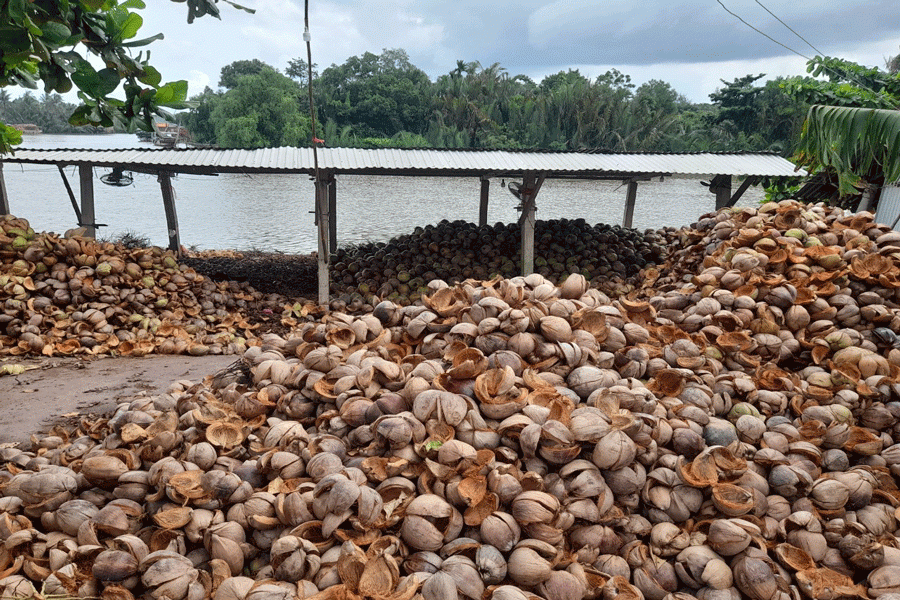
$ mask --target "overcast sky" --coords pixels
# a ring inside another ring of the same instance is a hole
[[[378,54],[384,48],[404,48],[414,63],[433,79],[454,69],[457,60],[478,61],[485,67],[498,61],[511,75],[524,74],[538,81],[547,74],[574,68],[593,78],[613,67],[631,76],[636,85],[655,78],[667,82],[693,102],[709,102],[708,95],[725,81],[750,73],[766,73],[768,77],[804,74],[806,61],[754,31],[727,12],[717,0],[504,0],[491,2],[471,0],[414,0],[309,1],[313,61],[322,69],[368,51]],[[257,58],[283,71],[290,59],[307,56],[303,40],[303,2],[296,0],[237,0],[257,10],[253,16],[221,3],[222,20],[206,17],[186,25],[186,5],[165,0],[145,0],[143,36],[162,32],[167,38],[151,44],[151,61],[162,73],[165,80],[188,79],[191,94],[200,93],[205,85],[216,88],[221,67],[236,60]],[[841,2],[834,0],[720,0],[728,9],[796,52],[810,57],[818,53],[764,9],[768,9],[824,54],[883,68],[886,58],[900,53],[900,27],[896,0]]]

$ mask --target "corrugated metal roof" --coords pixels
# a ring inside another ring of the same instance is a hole
[[[883,186],[878,203],[875,222],[893,225],[900,215],[900,186],[897,184],[891,184]]]
[[[804,176],[804,172],[782,157],[767,153],[701,153],[679,154],[452,150],[422,149],[378,149],[322,148],[318,150],[319,167],[340,174],[364,173],[377,174],[433,174],[456,175],[543,172],[550,177],[561,177],[641,174],[766,176],[775,177]],[[188,171],[222,172],[313,172],[313,153],[311,148],[282,147],[250,150],[232,149],[130,149],[108,150],[80,149],[17,149],[13,155],[0,158],[2,162],[19,163],[121,165],[182,172]]]

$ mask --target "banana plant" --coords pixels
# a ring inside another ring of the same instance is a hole
[[[858,193],[857,188],[864,185],[863,177],[877,165],[882,170],[886,182],[892,182],[900,178],[900,111],[894,110],[837,106],[813,105],[810,109],[804,127],[797,156],[798,163],[816,170],[829,167],[835,170],[839,178],[839,189],[842,194]]]

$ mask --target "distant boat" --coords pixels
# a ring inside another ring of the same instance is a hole
[[[160,122],[155,124],[154,130],[150,132],[138,131],[137,134],[139,141],[152,143],[157,146],[168,147],[184,146],[191,143],[192,137],[189,131],[185,127],[172,123]]]
[[[10,126],[18,130],[25,135],[34,135],[41,134],[42,130],[38,126],[34,124],[12,124]]]

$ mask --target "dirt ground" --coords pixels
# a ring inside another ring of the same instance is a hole
[[[200,381],[236,360],[238,356],[185,356],[152,355],[140,358],[99,357],[88,360],[76,358],[24,358],[0,360],[0,366],[11,363],[25,365],[30,369],[18,376],[0,376],[0,444],[23,443],[28,447],[32,434],[46,431],[55,424],[74,421],[83,415],[102,415],[115,409],[118,403],[142,394],[151,395],[164,392],[170,384],[181,379]],[[182,259],[184,263],[206,276],[218,281],[229,280],[248,283],[261,292],[281,294],[292,299],[313,295],[316,290],[316,264],[314,256],[255,252],[210,252]],[[263,323],[258,333],[265,331],[281,332],[276,318],[272,323]]]
[[[21,442],[27,447],[32,434],[48,430],[55,424],[72,420],[81,415],[100,415],[113,411],[118,403],[142,395],[152,395],[164,392],[171,383],[180,380],[199,381],[234,362],[238,358],[233,355],[200,357],[152,355],[140,358],[104,357],[87,360],[75,358],[29,358],[2,361],[0,364],[21,364],[32,368],[19,375],[0,376],[0,444]]]

